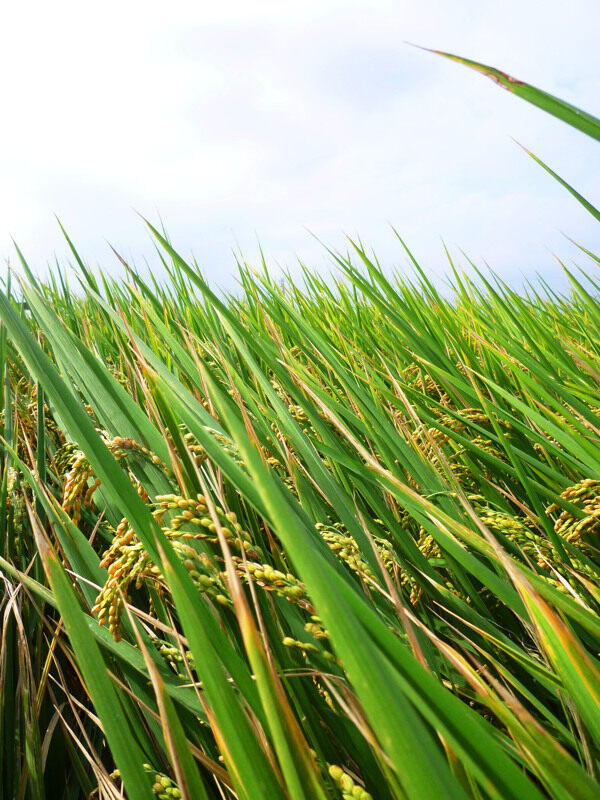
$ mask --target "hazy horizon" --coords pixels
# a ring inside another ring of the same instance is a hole
[[[54,214],[59,216],[87,263],[118,275],[122,271],[107,242],[137,264],[158,264],[148,232],[134,209],[158,225],[162,219],[176,248],[186,257],[193,252],[203,272],[218,286],[233,285],[236,249],[251,263],[259,262],[258,240],[275,274],[279,264],[295,272],[298,259],[324,273],[331,263],[315,236],[333,249],[345,249],[345,235],[359,236],[390,270],[408,263],[391,229],[396,227],[430,275],[442,276],[448,271],[441,239],[460,261],[460,247],[481,267],[486,262],[506,280],[516,284],[540,271],[551,283],[561,283],[554,254],[570,263],[578,254],[566,236],[598,251],[597,222],[513,142],[512,136],[539,156],[591,202],[600,205],[597,181],[600,153],[597,143],[456,64],[406,45],[405,40],[453,52],[491,64],[595,114],[600,114],[599,6],[593,2],[547,3],[541,18],[534,5],[510,0],[502,4],[422,2],[306,2],[299,4],[223,2],[217,7],[174,2],[166,13],[160,4],[131,2],[123,6],[110,0],[99,11],[71,2],[22,4],[3,11],[2,98],[9,115],[0,135],[0,257],[16,262],[10,236],[18,242],[36,274],[44,275],[54,259],[69,260]]]

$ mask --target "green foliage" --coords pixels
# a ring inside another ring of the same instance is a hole
[[[151,286],[129,265],[127,283],[92,275],[76,252],[82,291],[74,294],[62,280],[39,284],[23,260],[27,280],[0,295],[0,574],[2,578],[0,658],[0,778],[5,798],[221,798],[463,800],[580,800],[597,797],[600,750],[600,555],[600,318],[597,281],[570,274],[571,294],[559,297],[542,284],[519,296],[494,275],[472,280],[455,269],[452,295],[441,294],[415,262],[416,279],[389,278],[354,241],[352,258],[333,253],[343,276],[328,283],[306,270],[303,285],[277,283],[240,263],[240,294],[219,296],[154,228],[168,281]]]

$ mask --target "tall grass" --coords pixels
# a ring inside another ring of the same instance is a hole
[[[131,265],[123,282],[91,274],[73,247],[81,287],[74,293],[58,271],[47,284],[37,281],[21,255],[24,279],[0,295],[0,572],[3,582],[0,651],[0,763],[3,797],[200,798],[524,800],[597,798],[600,749],[600,558],[600,318],[596,278],[567,271],[571,292],[560,296],[542,282],[519,295],[492,274],[470,278],[451,265],[451,292],[440,292],[415,262],[414,278],[388,277],[357,242],[350,258],[335,254],[340,277],[326,283],[306,269],[300,281],[281,284],[239,263],[240,292],[222,298],[154,227],[167,279],[150,284]]]

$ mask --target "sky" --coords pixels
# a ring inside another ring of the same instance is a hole
[[[600,253],[599,224],[516,145],[514,138],[539,156],[589,200],[600,206],[600,145],[465,68],[405,43],[440,49],[490,64],[600,116],[600,2],[582,0],[534,2],[507,0],[368,0],[364,2],[263,0],[206,2],[106,0],[102,4],[24,1],[3,4],[0,13],[0,98],[4,114],[0,130],[0,278],[16,261],[10,238],[16,240],[36,274],[45,276],[56,259],[65,264],[69,254],[54,216],[58,216],[90,267],[122,274],[108,243],[143,269],[161,271],[154,247],[141,215],[165,226],[174,245],[186,257],[193,255],[215,287],[235,287],[235,252],[258,264],[260,244],[273,273],[285,268],[295,275],[300,261],[321,274],[334,268],[326,249],[346,250],[349,237],[359,237],[388,270],[406,271],[408,262],[395,236],[397,229],[427,272],[441,281],[449,270],[442,243],[460,264],[463,252],[479,266],[487,264],[513,285],[538,273],[557,286],[561,283],[558,261],[590,265],[568,238]]]

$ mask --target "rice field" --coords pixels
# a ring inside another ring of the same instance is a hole
[[[238,263],[239,291],[219,295],[152,225],[165,279],[148,279],[127,263],[124,280],[90,272],[69,239],[80,284],[72,286],[58,267],[47,282],[38,281],[19,251],[21,280],[10,274],[0,294],[0,780],[2,798],[252,800],[589,800],[600,796],[600,324],[598,256],[583,250],[584,271],[565,271],[571,288],[560,295],[541,280],[519,294],[492,273],[464,272],[449,261],[449,286],[440,291],[398,238],[415,269],[411,277],[392,276],[356,241],[347,254],[332,253],[337,276],[324,281],[306,268],[297,280],[274,281],[267,268]]]

